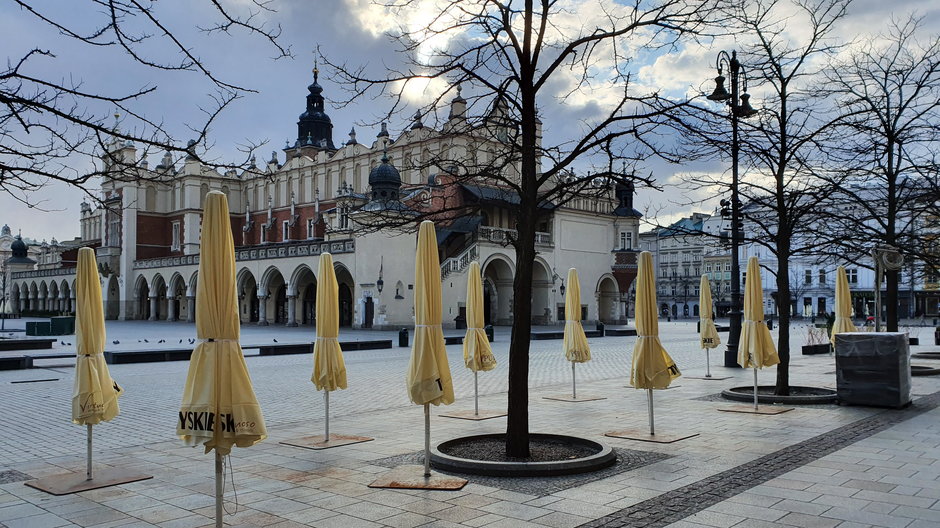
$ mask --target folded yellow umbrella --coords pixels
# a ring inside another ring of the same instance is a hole
[[[232,446],[247,447],[258,443],[267,436],[263,417],[252,386],[239,342],[240,330],[236,291],[234,247],[226,196],[217,190],[207,193],[203,216],[196,301],[196,329],[199,343],[192,353],[177,426],[177,433],[187,445],[205,444],[206,453],[214,448],[219,455],[229,454]]]
[[[738,348],[738,364],[743,367],[759,369],[779,364],[779,358],[769,328],[764,322],[764,311],[761,276],[757,257],[749,257],[745,286],[744,311],[741,331]]]
[[[476,260],[470,264],[468,271],[466,306],[467,330],[463,342],[463,354],[466,367],[475,372],[492,370],[497,365],[487,336],[484,330],[484,315],[482,277],[480,266]]]
[[[632,386],[638,389],[667,389],[672,380],[680,376],[681,372],[664,348],[659,337],[655,278],[651,253],[644,251],[640,255],[636,285],[636,299],[635,318],[638,337],[634,347],[630,382]]]
[[[715,348],[719,346],[721,341],[714,322],[712,318],[713,306],[710,285],[707,275],[701,275],[699,307],[700,313],[700,344],[703,349]]]
[[[123,391],[111,377],[103,355],[106,335],[105,330],[101,288],[94,249],[88,248],[81,248],[78,253],[75,288],[76,292],[76,343],[77,353],[72,404],[72,422],[82,425],[92,425],[113,419],[119,412],[118,397]]]
[[[567,360],[577,364],[591,360],[590,348],[581,323],[581,308],[579,279],[576,268],[570,268],[568,272],[567,281],[568,282],[565,299],[565,323],[563,347]]]
[[[414,342],[407,377],[407,386],[411,401],[419,405],[432,404],[437,405],[454,403],[452,380],[446,353],[444,337],[441,326],[442,316],[441,284],[438,248],[434,224],[430,221],[423,221],[420,226],[417,244],[415,286],[414,290],[415,330]]]
[[[316,312],[316,329],[317,337],[314,347],[314,371],[311,379],[316,386],[318,390],[333,391],[347,388],[346,370],[342,351],[338,340],[339,326],[338,287],[331,253],[320,254],[317,281]]]
[[[845,270],[843,266],[839,266],[837,270],[835,294],[835,318],[831,333],[831,343],[835,345],[836,334],[841,333],[858,331],[851,318],[852,313],[851,294]]]

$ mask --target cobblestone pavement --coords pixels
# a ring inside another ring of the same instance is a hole
[[[332,431],[373,436],[375,441],[323,451],[297,449],[278,442],[321,431],[323,403],[309,381],[311,362],[308,356],[248,357],[248,364],[271,434],[260,446],[235,450],[232,459],[239,511],[225,518],[231,526],[308,526],[349,528],[391,526],[529,528],[591,526],[751,527],[776,526],[824,527],[893,526],[916,528],[940,525],[940,409],[936,408],[940,383],[934,376],[913,378],[916,406],[903,411],[831,406],[800,407],[781,415],[759,416],[715,411],[722,403],[703,398],[731,386],[751,383],[751,372],[718,367],[721,353],[712,353],[713,373],[733,376],[724,382],[680,378],[673,389],[655,392],[658,432],[697,432],[701,435],[673,444],[651,444],[602,436],[605,431],[647,425],[645,392],[624,388],[634,337],[591,338],[593,361],[578,367],[579,392],[601,395],[608,399],[571,404],[541,398],[570,390],[570,367],[560,352],[560,341],[532,342],[530,430],[585,436],[619,448],[670,456],[664,459],[592,481],[559,486],[555,480],[522,492],[503,489],[474,479],[459,493],[369,489],[366,485],[388,469],[377,462],[422,449],[422,412],[407,402],[403,381],[408,349],[351,352],[346,355],[350,387],[331,396]],[[18,478],[0,479],[0,527],[121,526],[194,527],[212,525],[212,457],[180,445],[173,435],[174,419],[187,367],[186,362],[112,366],[112,374],[126,389],[120,417],[96,428],[96,463],[136,469],[154,475],[152,480],[56,498],[23,485]],[[0,372],[0,389],[6,420],[0,435],[0,469],[40,477],[83,470],[84,430],[68,421],[73,371],[66,360],[42,369]],[[695,348],[694,322],[662,323],[663,342],[687,376],[704,373],[704,354]],[[495,346],[499,368],[480,375],[481,409],[505,407],[508,329],[499,329]],[[834,386],[833,359],[827,356],[795,356],[790,381],[796,385]],[[503,431],[506,419],[471,422],[432,417],[432,437],[436,442],[461,435]],[[459,400],[447,410],[472,408],[472,376],[461,364],[461,346],[447,347]],[[181,323],[129,323],[109,325],[109,337],[151,331],[169,341],[192,328]],[[267,328],[244,332],[244,342],[254,339],[304,340],[302,329]],[[230,481],[226,493],[229,511],[236,507]],[[772,383],[775,371],[761,372],[761,383]],[[12,382],[54,378],[58,381]],[[636,512],[647,514],[637,523]]]

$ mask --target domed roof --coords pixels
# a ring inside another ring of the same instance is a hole
[[[0,236],[10,236],[11,234],[11,228],[6,224],[4,224],[2,228],[1,230],[0,228]]]
[[[23,258],[27,257],[27,245],[22,239],[20,235],[17,235],[11,245],[12,257],[23,257]]]
[[[374,168],[370,171],[369,180],[370,186],[383,185],[393,185],[397,187],[401,186],[401,179],[399,171],[392,165],[389,162],[387,154],[382,157],[382,163]]]

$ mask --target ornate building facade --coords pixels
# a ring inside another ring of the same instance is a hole
[[[444,216],[437,224],[442,266],[444,325],[453,326],[464,310],[468,264],[479,260],[483,271],[487,324],[511,324],[513,317],[512,288],[516,256],[507,243],[514,235],[514,193],[454,177],[459,169],[433,160],[486,157],[488,137],[465,126],[467,106],[459,94],[450,102],[449,118],[439,129],[423,125],[420,117],[394,138],[384,124],[373,142],[360,143],[353,128],[347,141],[337,147],[316,71],[297,125],[297,139],[261,166],[253,161],[248,170],[221,173],[200,163],[193,155],[177,162],[168,154],[153,168],[130,143],[114,143],[110,154],[134,166],[138,177],[103,181],[101,206],[82,205],[80,245],[96,247],[107,319],[194,320],[202,200],[211,189],[227,194],[236,246],[237,284],[242,322],[263,325],[315,324],[316,271],[320,253],[332,253],[339,283],[340,325],[361,328],[386,328],[413,325],[414,237],[413,230],[363,228],[363,219],[377,208],[398,207],[434,211],[445,199],[474,205],[474,216]],[[639,214],[633,207],[633,187],[622,185],[604,190],[602,198],[574,199],[548,213],[538,232],[533,298],[533,323],[550,324],[563,320],[563,281],[569,267],[578,268],[586,321],[624,322],[628,314],[627,293],[635,276]],[[56,266],[12,272],[10,278],[14,311],[35,311],[53,306],[70,310],[71,304],[57,300],[71,297],[75,246],[60,250]]]

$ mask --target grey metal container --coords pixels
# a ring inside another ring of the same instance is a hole
[[[835,344],[837,390],[840,403],[844,404],[899,408],[908,405],[911,401],[911,383],[910,352],[907,334],[892,332],[855,332],[837,334]]]

